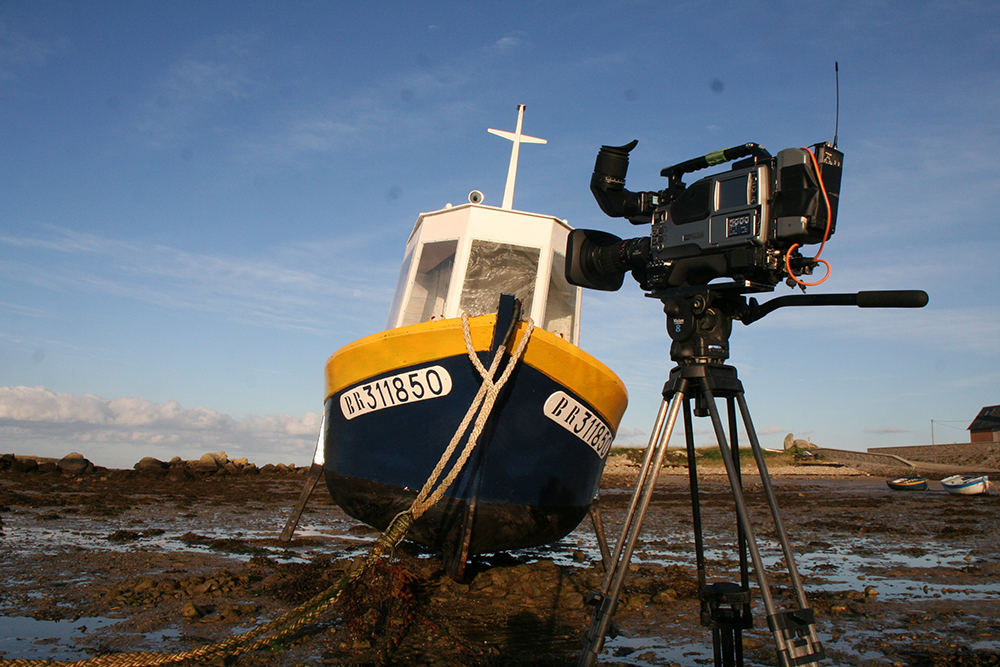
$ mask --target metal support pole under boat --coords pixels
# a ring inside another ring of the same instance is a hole
[[[600,507],[600,498],[598,494],[594,499],[588,511],[592,522],[599,549],[601,554],[603,566],[606,572],[611,564],[611,556],[606,539]]]
[[[323,414],[316,448],[311,466],[306,479],[305,485],[279,538],[279,542],[286,543],[290,541],[303,511],[316,486],[324,471],[325,451],[325,414]]]

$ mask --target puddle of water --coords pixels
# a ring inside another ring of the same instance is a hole
[[[273,517],[240,517],[239,530],[233,532],[233,516],[213,513],[196,517],[176,516],[147,526],[147,522],[125,518],[114,519],[82,517],[63,518],[39,521],[39,512],[27,511],[5,515],[6,529],[3,547],[12,556],[53,555],[81,549],[135,553],[206,552],[221,553],[206,544],[186,543],[178,538],[189,532],[213,540],[243,540],[248,548],[245,553],[238,549],[224,552],[235,559],[245,561],[259,553],[279,562],[306,562],[317,555],[330,554],[329,545],[316,543],[328,540],[337,547],[363,545],[376,539],[377,535],[354,535],[349,530],[359,524],[349,519],[318,517],[316,523],[303,522],[294,535],[300,540],[286,544],[274,544],[284,524]],[[108,537],[118,531],[128,531],[137,535],[136,539],[112,540]],[[310,544],[301,543],[308,536]]]
[[[625,665],[714,665],[714,655],[711,643],[707,644],[685,642],[671,645],[665,637],[628,637],[620,636],[606,641],[601,660]]]
[[[880,599],[888,601],[950,598],[970,601],[997,598],[1000,594],[1000,584],[947,583],[934,584],[919,580],[919,570],[946,568],[956,570],[976,563],[976,559],[964,551],[956,551],[954,545],[927,540],[917,550],[909,543],[892,546],[879,539],[860,536],[820,549],[795,550],[795,561],[799,572],[806,581],[806,591],[839,592],[849,590],[862,590],[867,586],[875,586]],[[693,566],[695,562],[693,537],[689,529],[673,531],[657,530],[654,538],[641,541],[632,559],[633,564],[649,566]],[[718,546],[726,541],[706,533],[706,555],[710,571],[722,575],[737,572],[736,551],[731,545]],[[601,559],[597,541],[589,522],[585,522],[560,543],[585,554],[584,566]],[[765,568],[769,575],[786,572],[780,547],[771,540],[758,538],[758,545]],[[907,572],[907,576],[885,576],[878,573],[896,569],[918,570]],[[552,557],[560,565],[576,565],[566,550],[564,557]],[[608,536],[612,550],[618,534]],[[559,548],[558,544],[545,547],[553,553]]]
[[[89,631],[120,622],[120,619],[97,617],[81,618],[74,621],[69,620],[45,621],[27,617],[0,616],[0,656],[5,655],[19,659],[38,659],[75,660],[89,657],[84,651],[72,648],[73,642],[81,638]]]

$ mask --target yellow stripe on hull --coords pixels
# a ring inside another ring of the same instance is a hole
[[[466,354],[461,319],[454,318],[427,322],[388,330],[356,341],[340,349],[329,358],[326,367],[326,399],[344,389],[376,376],[443,358]],[[550,332],[535,328],[524,354],[523,362],[565,387],[588,403],[602,415],[613,431],[617,430],[627,405],[627,391],[623,382],[609,368],[589,354]],[[492,339],[496,314],[470,318],[470,332],[474,347],[479,352],[488,351]],[[524,333],[527,324],[520,322],[510,348],[514,346]]]

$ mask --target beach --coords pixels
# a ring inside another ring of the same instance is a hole
[[[343,514],[320,485],[311,497],[291,543],[276,539],[304,485],[305,469],[289,467],[247,470],[93,470],[72,474],[44,464],[31,471],[0,470],[0,659],[76,660],[116,652],[180,653],[243,633],[296,608],[335,583],[371,549],[379,534]],[[949,496],[935,483],[924,493],[888,490],[884,479],[844,467],[789,465],[771,469],[780,507],[828,665],[1000,665],[1000,496]],[[588,519],[556,545],[474,558],[461,582],[446,577],[438,557],[406,542],[399,546],[325,613],[277,644],[223,660],[234,665],[576,665],[591,612],[586,594],[600,587],[603,567],[592,521]],[[687,470],[675,465],[662,470],[614,619],[614,634],[599,659],[601,665],[713,665],[711,634],[700,622]],[[720,468],[702,467],[699,480],[710,581],[733,581],[738,577],[732,492]],[[744,476],[745,496],[777,603],[786,604],[790,587],[758,478]],[[598,505],[609,543],[615,545],[638,467],[615,456],[605,473]],[[758,594],[754,596],[754,625],[742,635],[747,665],[778,665]]]

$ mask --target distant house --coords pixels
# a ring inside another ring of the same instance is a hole
[[[1000,405],[983,408],[968,428],[971,434],[971,443],[986,442],[1000,442]]]

